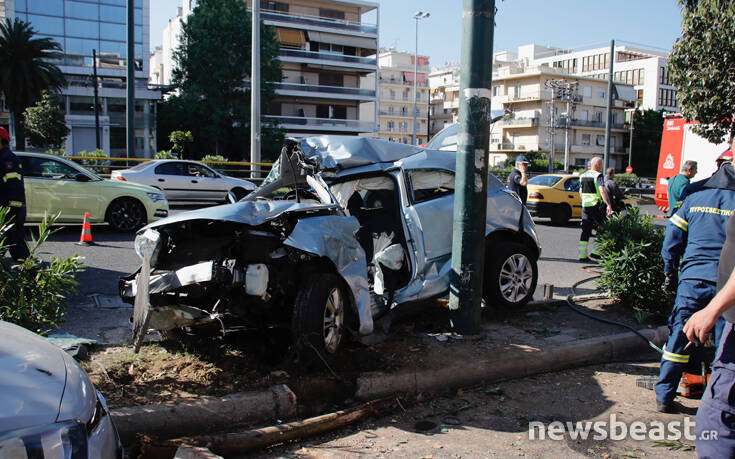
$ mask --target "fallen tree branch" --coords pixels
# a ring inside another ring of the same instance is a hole
[[[172,457],[179,446],[186,445],[205,447],[214,453],[226,456],[256,450],[271,445],[315,435],[328,431],[337,429],[358,421],[372,414],[377,414],[379,409],[391,403],[394,399],[392,397],[368,402],[357,407],[346,410],[342,410],[296,422],[244,431],[214,435],[205,435],[167,440],[161,440],[148,436],[139,436],[141,445],[140,458],[155,457]]]

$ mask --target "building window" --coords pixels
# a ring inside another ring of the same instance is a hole
[[[345,13],[346,12],[332,9],[319,8],[319,16],[325,18],[341,20],[345,20]]]
[[[591,135],[589,134],[582,134],[581,137],[581,145],[585,146],[589,146],[591,142]]]
[[[600,90],[598,93],[598,97],[602,99],[604,99],[606,94],[606,91],[604,90]]]
[[[596,145],[599,146],[604,146],[604,135],[597,135],[596,138]]]

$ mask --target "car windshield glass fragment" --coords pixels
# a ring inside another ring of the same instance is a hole
[[[561,176],[543,175],[539,175],[528,180],[528,184],[531,185],[543,186],[552,187],[561,180]]]

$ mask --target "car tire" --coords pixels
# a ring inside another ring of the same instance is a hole
[[[118,198],[109,205],[106,213],[108,222],[116,231],[125,232],[133,232],[143,226],[147,221],[147,216],[145,207],[137,200],[133,198]]]
[[[347,297],[341,281],[339,277],[330,273],[314,273],[304,279],[297,293],[292,318],[292,333],[295,346],[302,361],[308,363],[329,358],[337,352],[344,337]]]
[[[483,298],[487,305],[509,309],[524,306],[532,299],[538,279],[538,269],[536,260],[531,250],[524,244],[513,242],[503,242],[487,248],[485,278],[483,293]]]
[[[248,195],[250,191],[246,190],[240,187],[236,187],[232,189],[231,188],[230,192],[233,193],[237,201],[241,200],[243,198]]]
[[[557,225],[563,225],[567,223],[571,217],[571,207],[567,204],[560,204],[554,208],[552,212],[551,219],[552,224]]]

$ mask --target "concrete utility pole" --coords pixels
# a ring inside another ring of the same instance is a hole
[[[603,172],[609,167],[610,145],[610,141],[612,118],[613,96],[613,86],[614,48],[614,40],[611,40],[609,66],[608,78],[607,99],[606,123],[604,148],[603,167]]]
[[[126,107],[127,129],[127,136],[126,155],[128,158],[135,157],[135,60],[134,37],[134,0],[127,0],[127,90]]]
[[[257,163],[261,162],[261,118],[260,64],[260,8],[258,0],[252,0],[252,40],[251,77],[251,148],[251,167],[251,178],[260,178],[260,167]]]
[[[450,324],[458,333],[471,334],[479,330],[481,318],[481,305],[484,274],[486,205],[487,201],[488,152],[490,134],[492,67],[492,55],[493,43],[495,0],[463,0],[461,66],[458,144],[457,148],[455,196],[453,222],[452,269],[450,276],[450,296],[449,300]]]
[[[412,144],[416,146],[417,124],[417,82],[418,78],[417,75],[418,53],[418,24],[420,19],[424,19],[429,17],[431,13],[418,11],[414,14],[415,24],[415,44],[414,67],[413,96],[413,129]]]
[[[627,110],[630,114],[629,125],[630,129],[629,142],[628,162],[627,166],[632,168],[632,149],[633,141],[634,123],[634,119],[637,109]]]

